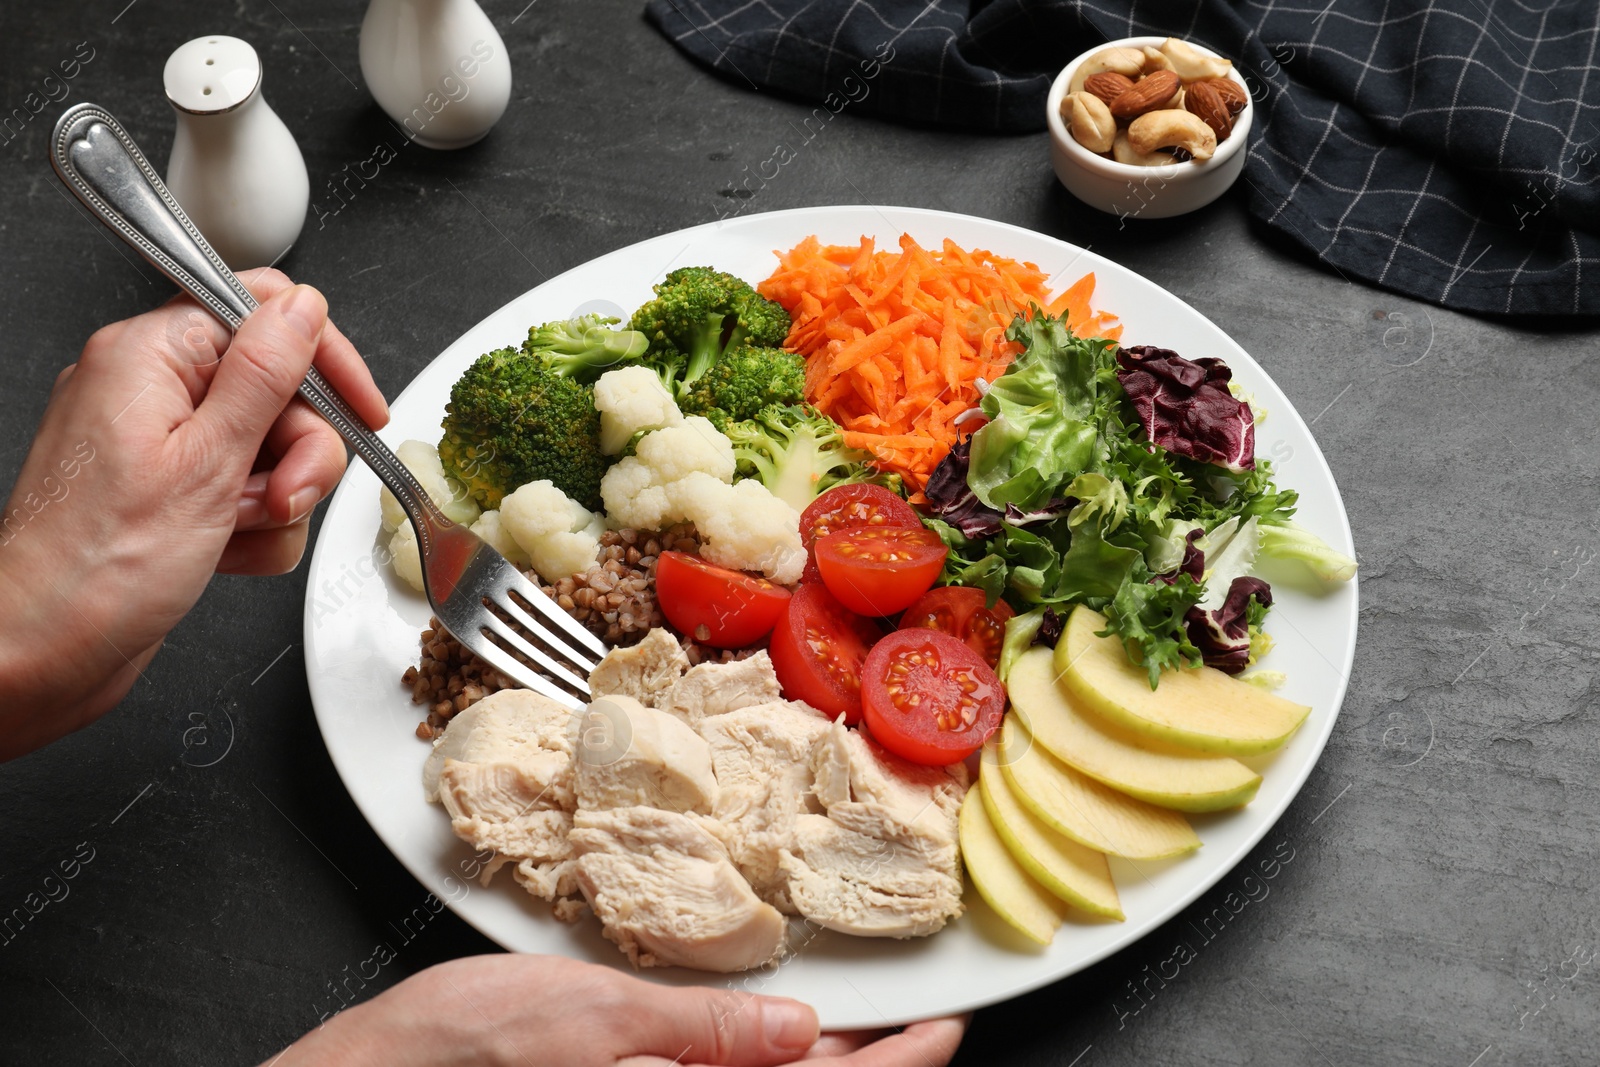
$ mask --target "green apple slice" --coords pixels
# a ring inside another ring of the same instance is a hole
[[[1068,905],[1037,882],[1012,857],[987,815],[979,787],[975,785],[966,793],[959,815],[959,833],[961,849],[967,870],[980,895],[1003,920],[1028,938],[1042,945],[1048,945],[1066,916]]]
[[[982,749],[979,785],[989,821],[1015,860],[1040,884],[1066,902],[1094,915],[1120,920],[1125,918],[1105,855],[1057,833],[1026,809],[1012,794],[999,766],[993,738]]]
[[[1186,819],[1176,811],[1146,803],[1082,774],[1057,759],[1033,740],[1017,716],[1006,717],[999,736],[997,766],[1017,800],[1048,827],[1090,849],[1131,859],[1160,859],[1181,855],[1197,849],[1201,842]]]
[[[1062,684],[1091,711],[1138,735],[1204,752],[1238,756],[1252,755],[1279,749],[1300,726],[1311,710],[1208,667],[1163,672],[1158,689],[1151,690],[1146,669],[1129,662],[1120,638],[1096,636],[1107,625],[1104,616],[1081,605],[1074,609],[1055,651],[1055,670]]]
[[[1036,741],[1070,767],[1132,797],[1162,807],[1191,812],[1215,811],[1247,804],[1254,796],[1261,782],[1260,775],[1230,757],[1198,755],[1133,736],[1096,717],[1085,714],[1074,697],[1057,684],[1050,650],[1039,646],[1021,655],[1006,681],[1013,712]]]

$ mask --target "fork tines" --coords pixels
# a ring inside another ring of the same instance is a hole
[[[514,681],[577,710],[586,705],[589,697],[588,676],[604,654],[604,645],[522,575],[507,567],[503,585],[483,600],[482,625],[474,651]],[[554,623],[561,632],[556,634],[545,622]]]

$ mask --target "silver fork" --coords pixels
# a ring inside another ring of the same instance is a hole
[[[606,647],[479,537],[445,517],[409,471],[314,367],[300,386],[299,394],[337,430],[400,502],[416,531],[426,592],[437,618],[459,642],[511,680],[581,710],[589,693],[587,679]],[[99,219],[229,327],[235,329],[259,305],[194,226],[122,125],[105,110],[88,102],[67,109],[56,124],[51,147],[52,164],[62,180]],[[533,670],[511,651],[536,663],[546,674]]]

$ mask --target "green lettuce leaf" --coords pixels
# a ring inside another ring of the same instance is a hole
[[[1271,557],[1300,561],[1322,580],[1330,582],[1347,581],[1354,577],[1358,566],[1356,560],[1335,550],[1311,531],[1291,521],[1285,520],[1269,524],[1264,522],[1260,528],[1260,553]]]
[[[1100,432],[1097,410],[1101,384],[1114,366],[1111,341],[1075,337],[1063,321],[1045,315],[1035,307],[1032,320],[1018,316],[1007,330],[1007,340],[1023,344],[1023,350],[1006,372],[989,387],[980,404],[989,421],[973,435],[968,484],[984,504],[1000,509],[1011,503],[1028,512],[1047,503],[1061,487],[1095,463]]]
[[[1032,647],[1044,620],[1045,607],[1041,606],[1023,614],[1015,615],[1006,622],[1000,657],[995,672],[1002,682],[1008,681],[1010,671],[1022,654]]]

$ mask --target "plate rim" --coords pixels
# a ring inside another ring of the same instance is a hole
[[[1338,676],[1327,719],[1302,766],[1291,769],[1290,785],[1243,840],[1233,845],[1227,859],[1198,877],[1138,921],[1138,931],[1075,958],[1066,966],[1027,976],[935,1010],[893,1015],[852,1016],[842,1023],[823,1018],[824,1028],[894,1025],[991,1006],[1063,980],[1143,941],[1230,874],[1282,819],[1319,763],[1342,711],[1352,674],[1359,626],[1359,574],[1348,583],[1349,609],[1343,633],[1348,651],[1343,665],[1328,664]],[[830,213],[876,212],[892,230],[910,228],[891,220],[885,212],[900,216],[907,222],[948,220],[1058,245],[1072,256],[1051,278],[1064,273],[1086,256],[1092,261],[1085,271],[1107,267],[1149,285],[1206,323],[1281,393],[1275,378],[1236,340],[1201,311],[1151,279],[1090,249],[1028,227],[965,213],[905,205],[841,204],[801,207],[746,214],[663,232],[625,245],[575,265],[506,300],[456,336],[407,382],[392,404],[400,405],[422,376],[463,339],[515,304],[579,271],[590,270],[611,257],[622,256],[647,243],[681,237],[692,248],[696,238],[723,229],[759,225],[770,219],[803,216],[818,218],[820,228]],[[312,669],[317,583],[330,549],[328,518],[352,486],[348,471],[331,498],[310,559],[303,620],[307,680],[320,737],[346,792],[381,843],[422,887],[447,904],[463,921],[504,950],[511,951],[500,935],[442,894],[435,875],[393,843],[352,783],[341,746],[329,740],[331,717],[325,714],[326,685]],[[1291,417],[1309,446],[1311,460],[1334,490],[1329,501],[1344,550],[1354,554],[1354,539],[1341,489],[1314,434],[1292,402],[1270,413],[1275,420]],[[736,976],[691,972],[704,978],[702,985]],[[967,900],[979,900],[963,872]],[[666,974],[645,972],[640,977],[665,978]]]

